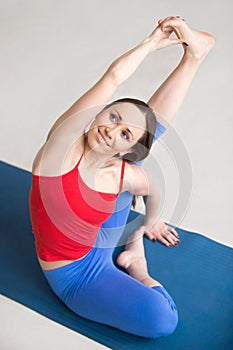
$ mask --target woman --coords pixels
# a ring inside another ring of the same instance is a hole
[[[147,39],[112,63],[101,79],[66,112],[56,122],[50,131],[46,141],[34,160],[30,201],[31,219],[39,262],[50,285],[59,298],[72,310],[79,315],[94,321],[106,324],[139,336],[153,338],[170,335],[176,327],[178,319],[176,307],[171,297],[162,285],[148,274],[142,238],[144,233],[151,239],[157,239],[168,246],[176,246],[179,242],[178,235],[174,229],[166,225],[156,217],[158,202],[158,192],[153,180],[137,163],[146,157],[151,147],[155,130],[157,138],[165,129],[161,124],[157,123],[157,132],[155,113],[163,116],[168,124],[173,119],[181,104],[191,82],[201,63],[215,43],[212,35],[191,30],[184,21],[177,17],[170,17],[158,21],[158,26]],[[149,100],[147,104],[136,99],[121,99],[103,107],[120,85],[130,76],[149,53],[174,44],[183,44],[184,54],[178,66]],[[118,256],[117,263],[127,271],[126,273],[116,268],[112,261],[112,253],[125,225],[132,201],[133,195],[141,195],[146,197],[146,211],[145,222],[129,237],[124,251]],[[170,37],[173,32],[177,35],[174,40]]]

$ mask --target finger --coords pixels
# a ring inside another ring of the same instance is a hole
[[[160,23],[161,30],[165,30],[163,29],[168,26],[173,27],[178,26],[182,23],[184,23],[184,22],[181,18],[175,17],[169,17],[164,20],[164,21]]]
[[[156,239],[153,234],[149,232],[145,232],[145,234],[150,240],[154,240],[155,242]]]
[[[163,232],[163,238],[165,238],[170,244],[174,246],[179,244],[179,240],[171,231],[170,227],[168,227],[167,226],[166,231]]]
[[[176,18],[181,18],[180,16],[176,16]],[[183,17],[182,20],[185,21],[185,19]]]
[[[179,238],[179,235],[176,230],[172,227],[168,226],[168,230],[177,238]]]
[[[174,244],[179,242],[179,236],[175,230],[170,228],[169,226],[168,231],[170,239],[172,239],[172,240]]]
[[[165,26],[161,24],[160,27],[161,31],[165,33],[172,33],[173,31],[173,27],[169,25]]]
[[[168,247],[172,247],[172,244],[166,239],[162,236],[161,236],[157,238],[159,239],[158,240],[166,246]]]
[[[173,236],[170,232],[167,232],[163,234],[163,238],[165,239],[173,246],[178,243],[178,239]]]

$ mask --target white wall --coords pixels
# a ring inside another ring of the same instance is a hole
[[[29,170],[34,156],[44,139],[49,128],[56,118],[61,114],[100,77],[110,63],[118,56],[139,42],[152,31],[158,19],[168,15],[180,15],[194,28],[210,32],[217,38],[215,48],[203,64],[173,125],[183,143],[191,162],[193,190],[190,203],[179,225],[188,229],[201,232],[219,241],[231,245],[233,241],[231,230],[233,226],[232,203],[232,181],[233,176],[232,157],[233,144],[232,139],[233,124],[232,97],[233,84],[232,65],[233,60],[232,31],[232,3],[228,0],[217,2],[196,0],[195,2],[180,0],[169,2],[149,0],[112,1],[106,0],[95,1],[27,0],[0,1],[1,78],[0,83],[1,146],[2,160]],[[154,54],[148,57],[132,78],[124,84],[113,98],[123,96],[135,96],[146,100],[178,62],[183,50],[177,46]],[[166,153],[161,143],[153,150],[153,158],[161,159],[162,169],[166,181],[166,198],[164,219],[169,221],[171,208],[177,195],[172,191],[177,188],[176,169],[169,168],[169,159],[173,158]],[[145,162],[153,171],[153,160]]]

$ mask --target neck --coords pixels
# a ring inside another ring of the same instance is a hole
[[[107,154],[95,152],[92,148],[91,150],[87,142],[84,148],[84,154],[83,152],[85,165],[86,168],[97,169],[107,167],[114,164],[115,163],[117,158],[114,157],[114,156]]]

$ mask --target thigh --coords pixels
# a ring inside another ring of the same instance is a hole
[[[166,290],[162,287],[157,287],[149,288],[131,277],[122,271],[118,270],[110,260],[107,261],[98,268],[98,261],[95,265],[95,271],[92,272],[87,279],[78,290],[73,289],[74,293],[69,295],[65,302],[67,306],[79,315],[94,321],[115,327],[126,332],[140,336],[154,338],[170,334],[175,328],[177,324],[177,312],[176,307],[172,299]]]
[[[114,211],[107,221],[103,223],[99,232],[94,246],[97,248],[112,248],[116,247],[118,243],[125,228],[132,203],[133,195],[127,192],[123,192],[120,196],[117,197],[116,204]]]

